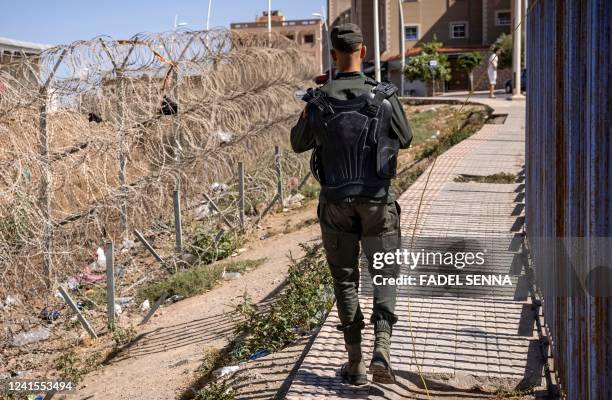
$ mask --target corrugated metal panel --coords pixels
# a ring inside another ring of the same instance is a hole
[[[552,338],[555,364],[562,388],[568,399],[612,399],[612,322],[611,297],[593,297],[585,290],[584,277],[590,269],[590,264],[608,250],[601,245],[584,248],[585,243],[593,244],[600,238],[608,238],[598,243],[609,243],[612,236],[612,164],[610,160],[612,153],[612,86],[610,80],[612,41],[612,0],[563,1],[549,0],[533,0],[533,7],[527,18],[527,60],[528,78],[526,165],[527,179],[526,220],[528,237],[536,270],[536,284],[543,297],[543,313]],[[566,288],[574,289],[574,296],[566,295]],[[565,242],[561,252],[557,245],[561,241]]]

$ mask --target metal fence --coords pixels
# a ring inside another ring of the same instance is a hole
[[[301,54],[293,43],[279,35],[238,34],[228,30],[142,34],[124,41],[103,37],[52,48],[35,57],[30,57],[0,68],[0,294],[17,292],[36,297],[49,292],[46,288],[81,271],[94,250],[105,238],[120,243],[135,229],[142,229],[161,223],[172,225],[173,192],[178,191],[185,204],[184,214],[202,207],[209,195],[238,223],[243,199],[237,199],[239,162],[244,162],[245,172],[243,188],[248,206],[253,210],[256,202],[268,201],[276,192],[281,159],[274,152],[275,145],[287,144],[289,128],[304,105],[294,97],[294,91],[316,73],[311,62]],[[285,171],[302,177],[306,171],[307,162],[297,162],[294,154],[285,154],[282,160]],[[215,197],[213,184],[224,193]]]
[[[562,391],[568,399],[612,399],[612,316],[610,290],[610,249],[612,205],[612,128],[611,108],[612,98],[610,77],[612,42],[612,2],[605,0],[566,1],[548,0],[534,0],[527,21],[527,44],[528,98],[527,102],[526,217],[527,233],[536,274],[536,284],[543,300],[543,314],[551,341],[555,370]],[[595,286],[602,288],[600,292],[593,290]]]

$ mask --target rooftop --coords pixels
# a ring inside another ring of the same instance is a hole
[[[0,48],[9,48],[12,50],[27,50],[32,51],[41,52],[54,46],[43,44],[35,43],[8,38],[4,37],[0,37]]]

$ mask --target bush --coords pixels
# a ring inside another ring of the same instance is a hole
[[[332,279],[321,246],[310,246],[302,245],[306,253],[303,259],[292,264],[289,269],[287,280],[287,286],[278,299],[267,311],[262,312],[245,295],[244,302],[237,307],[237,312],[244,319],[236,325],[235,332],[240,338],[230,355],[236,361],[244,360],[256,351],[264,349],[274,351],[283,347],[322,324],[333,303],[333,296]]]
[[[225,232],[218,238],[218,234],[202,226],[197,226],[194,231],[192,236],[191,243],[188,247],[188,251],[196,255],[202,263],[207,264],[229,257],[242,243],[240,235],[235,232]]]
[[[184,271],[179,272],[164,279],[141,288],[137,296],[138,302],[148,299],[153,302],[160,297],[166,291],[170,296],[177,295],[184,298],[202,293],[213,288],[217,282],[221,279],[224,269],[228,272],[242,272],[257,267],[266,260],[264,259],[259,259],[255,260],[248,260],[212,265],[203,265]]]
[[[513,51],[513,39],[512,35],[504,33],[498,38],[492,46],[492,51],[499,50],[498,58],[498,69],[512,69]],[[524,36],[522,36],[521,59],[521,65],[524,65],[524,55],[525,53]]]
[[[443,44],[434,37],[433,41],[421,44],[422,52],[420,55],[410,58],[407,64],[404,72],[406,76],[410,81],[419,80],[429,82],[434,80],[441,81],[448,81],[451,77],[451,71],[450,64],[446,55],[439,52]],[[429,62],[433,60],[437,61],[437,68],[430,68]]]

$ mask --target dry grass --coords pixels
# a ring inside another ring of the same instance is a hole
[[[236,178],[238,161],[244,161],[247,169],[246,186],[247,208],[270,199],[275,186],[273,145],[287,146],[289,129],[303,105],[293,97],[293,91],[313,75],[312,66],[289,41],[279,36],[239,36],[226,30],[205,32],[185,32],[138,36],[125,43],[105,38],[81,42],[48,50],[37,60],[32,59],[0,69],[0,188],[0,296],[20,291],[26,299],[33,293],[45,293],[42,263],[45,253],[52,261],[51,281],[59,282],[81,270],[95,249],[107,237],[120,244],[133,228],[145,229],[155,223],[172,221],[172,193],[179,179],[185,221],[190,224],[193,210],[202,203],[205,192],[221,204],[229,219],[237,220]],[[304,175],[308,161],[285,151],[282,163],[286,176]],[[41,151],[41,104],[45,98],[47,102],[48,159]],[[61,65],[48,88],[49,96],[41,96],[40,85],[30,75],[39,68],[42,80],[46,79],[61,58]],[[165,96],[178,104],[178,112],[166,116],[161,110]],[[214,182],[227,183],[228,189],[214,193],[209,186]],[[207,216],[197,223],[216,226],[218,217]],[[45,220],[54,228],[50,236],[45,230]],[[48,208],[42,198],[44,187],[49,199]],[[99,123],[88,119],[93,114],[102,119]],[[125,69],[113,68],[125,61]],[[50,238],[51,252],[45,251]],[[120,223],[123,214],[128,226]]]

